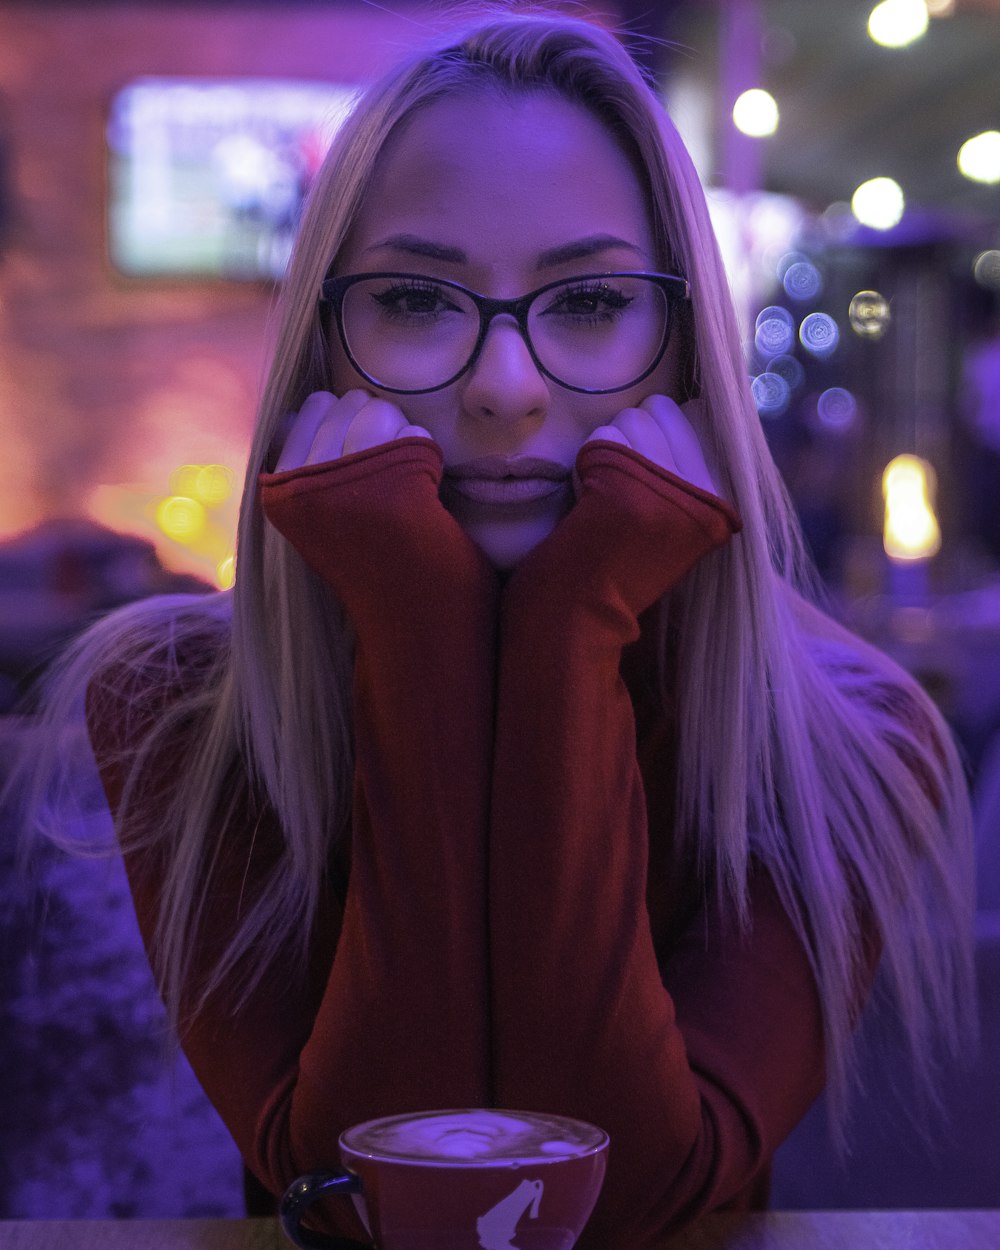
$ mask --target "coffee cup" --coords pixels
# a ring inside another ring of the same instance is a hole
[[[487,1109],[463,1109],[395,1115],[367,1121],[346,1130],[338,1141],[342,1169],[300,1176],[287,1190],[281,1204],[281,1223],[288,1238],[307,1250],[571,1250],[596,1203],[605,1172],[608,1137],[603,1130],[579,1120],[542,1113]],[[372,1240],[362,1244],[314,1232],[302,1225],[309,1207],[319,1199],[349,1195]]]

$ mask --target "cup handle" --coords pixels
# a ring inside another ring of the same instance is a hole
[[[288,1187],[281,1201],[279,1215],[282,1228],[288,1238],[303,1250],[371,1250],[371,1246],[349,1239],[316,1233],[302,1227],[301,1220],[306,1208],[321,1197],[337,1194],[350,1194],[362,1192],[360,1177],[346,1171],[312,1173],[299,1177]]]

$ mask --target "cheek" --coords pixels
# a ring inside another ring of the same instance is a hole
[[[362,389],[388,401],[400,409],[411,424],[424,426],[438,442],[445,426],[448,409],[447,396],[453,394],[452,389],[423,395],[395,394],[375,387],[354,369],[347,357],[334,325],[328,337],[330,369],[334,393],[339,396],[352,389]]]
[[[643,400],[653,395],[664,395],[679,404],[691,398],[690,385],[690,370],[687,365],[690,355],[687,333],[674,333],[662,358],[654,371],[637,385],[625,391],[603,396],[575,396],[581,402],[576,409],[577,421],[585,436],[601,425],[611,423],[624,409],[638,407]]]

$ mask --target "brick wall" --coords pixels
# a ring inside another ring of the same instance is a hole
[[[61,3],[7,0],[0,10],[0,137],[9,155],[12,218],[0,262],[0,454],[4,468],[0,505],[0,536],[16,532],[44,518],[79,513],[95,485],[160,482],[169,464],[219,462],[241,469],[262,372],[270,291],[264,283],[128,279],[116,273],[107,259],[105,236],[105,126],[110,99],[123,84],[137,75],[256,76],[361,82],[423,30],[416,11],[399,2],[395,17],[376,7],[335,4],[260,5]]]

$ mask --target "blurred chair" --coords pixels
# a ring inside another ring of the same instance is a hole
[[[0,812],[0,1175],[0,1219],[237,1217],[243,1214],[242,1170],[238,1152],[184,1060],[170,1058],[164,1039],[163,1012],[144,953],[120,860],[71,857],[46,844],[39,847],[27,875],[16,864],[17,815],[10,805]],[[0,779],[16,744],[35,731],[28,718],[0,717]],[[91,785],[99,784],[91,764]]]

